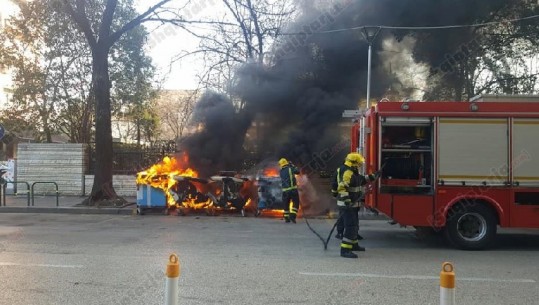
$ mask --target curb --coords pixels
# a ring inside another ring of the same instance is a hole
[[[64,207],[45,208],[43,207],[0,207],[0,213],[38,213],[61,214],[75,214],[98,215],[133,215],[133,209],[127,208],[86,208]]]
[[[58,214],[72,214],[95,215],[134,215],[137,208],[98,208],[76,207],[8,207],[0,207],[0,213],[35,213]],[[358,218],[360,220],[390,220],[390,218],[383,214],[376,215],[374,214],[366,214],[362,215],[360,214]],[[337,213],[330,213],[330,215],[308,216],[307,219],[330,220],[335,220],[339,217]],[[236,216],[240,217],[242,216],[238,215]]]

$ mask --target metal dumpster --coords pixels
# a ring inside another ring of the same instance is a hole
[[[167,210],[167,200],[165,192],[163,190],[153,187],[149,185],[137,185],[137,214],[144,215],[144,211],[150,209]]]

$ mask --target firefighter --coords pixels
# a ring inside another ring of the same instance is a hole
[[[378,179],[380,172],[365,176],[359,174],[359,168],[364,164],[364,159],[362,155],[358,153],[350,153],[347,156],[343,165],[337,169],[334,185],[336,184],[337,204],[339,208],[340,216],[344,229],[341,244],[341,256],[347,258],[357,258],[357,255],[351,251],[365,251],[365,248],[358,245],[358,209],[361,196],[361,186]]]
[[[337,233],[335,236],[335,238],[341,240],[343,237],[344,229],[344,225],[342,217],[342,211],[339,210],[339,216],[337,222]],[[357,235],[358,240],[363,240],[364,238],[359,234],[359,230]],[[357,210],[354,212],[359,214],[360,208],[361,207],[358,207],[353,209]],[[336,192],[336,190],[334,194],[338,193]],[[359,225],[358,228],[359,229]]]
[[[286,223],[292,222],[296,224],[296,218],[299,207],[299,195],[297,185],[297,181],[295,175],[299,175],[299,170],[291,163],[285,158],[282,158],[278,161],[281,168],[280,173],[281,182],[282,186],[282,199],[284,206],[284,213],[283,217]],[[290,201],[292,201],[293,205],[290,209]]]

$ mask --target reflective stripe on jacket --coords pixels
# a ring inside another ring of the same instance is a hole
[[[359,174],[356,168],[349,166],[346,164],[337,169],[338,194],[337,201],[338,206],[359,207],[359,200],[362,194],[361,190],[361,186],[363,186],[370,182],[374,181],[376,179],[374,175],[370,175],[364,176]]]
[[[299,174],[299,170],[294,166],[293,166],[289,164],[285,166],[280,170],[280,174],[282,189],[283,192],[289,191],[297,189],[297,181],[295,177],[295,175]]]

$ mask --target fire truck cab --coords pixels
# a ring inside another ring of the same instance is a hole
[[[444,234],[448,241],[458,248],[472,250],[483,249],[494,241],[498,226],[517,228],[539,228],[539,96],[479,96],[468,102],[424,102],[408,101],[396,102],[382,101],[367,111],[352,131],[352,150],[357,152],[360,147],[360,139],[364,139],[365,169],[367,174],[382,169],[382,177],[366,189],[365,203],[367,207],[380,211],[402,226],[429,227]],[[359,136],[361,123],[365,125],[363,138]]]

